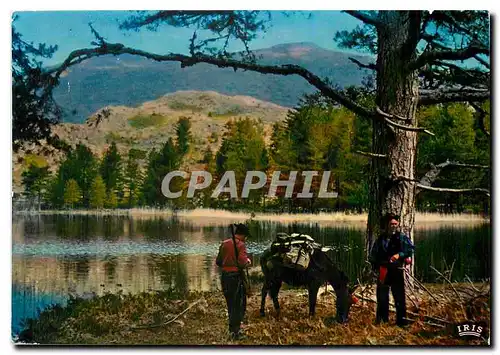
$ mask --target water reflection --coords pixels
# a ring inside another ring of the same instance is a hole
[[[226,223],[217,222],[203,223],[174,218],[133,218],[125,216],[81,216],[46,215],[42,216],[15,216],[13,223],[13,300],[13,326],[23,317],[33,316],[37,308],[54,302],[61,303],[70,294],[89,296],[93,294],[101,295],[107,292],[139,293],[143,291],[173,288],[181,290],[213,290],[218,288],[218,270],[213,263],[220,241],[230,235]],[[415,236],[417,251],[415,271],[418,277],[426,281],[432,281],[436,278],[429,265],[444,270],[454,262],[453,276],[454,280],[461,280],[467,275],[473,279],[490,278],[491,266],[491,227],[487,224],[474,227],[422,229],[416,231]],[[359,277],[364,265],[364,231],[359,225],[323,226],[316,223],[301,224],[297,223],[288,224],[267,221],[250,224],[252,238],[248,243],[248,249],[254,259],[254,263],[258,263],[258,256],[269,244],[277,232],[299,232],[309,234],[322,244],[332,246],[334,250],[330,255],[352,279]]]

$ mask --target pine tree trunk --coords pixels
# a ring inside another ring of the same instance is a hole
[[[402,181],[397,178],[413,180],[415,176],[417,133],[390,127],[382,118],[373,121],[373,152],[377,154],[385,154],[387,159],[372,159],[370,182],[370,196],[367,239],[367,246],[368,250],[382,229],[381,217],[387,213],[392,213],[400,216],[401,229],[411,238],[414,224],[415,210],[415,183],[410,181]],[[420,21],[410,18],[409,12],[403,11],[380,11],[379,20],[386,25],[378,30],[378,50],[377,65],[378,69],[376,102],[380,109],[386,113],[400,115],[408,120],[390,119],[396,122],[409,126],[417,126],[416,114],[418,97],[418,80],[417,73],[409,69],[409,63],[415,56],[414,37],[420,28]]]

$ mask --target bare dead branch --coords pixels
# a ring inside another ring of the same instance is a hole
[[[362,63],[356,59],[352,57],[347,58],[354,63],[358,65],[359,68],[363,68],[377,71],[377,67],[374,63],[370,63],[366,64]]]
[[[440,192],[465,193],[463,192],[479,192],[483,193],[489,197],[490,195],[490,191],[486,189],[480,188],[461,189],[445,188],[441,188],[428,186],[420,184],[417,184],[417,188],[418,187],[422,189]]]
[[[413,182],[418,182],[421,180],[416,179],[412,179],[408,177],[402,176],[395,176],[392,180],[396,182],[404,181]]]
[[[396,118],[400,120],[409,121],[412,119],[395,114],[389,114],[381,110],[377,105],[376,112],[379,114],[385,117],[392,119]]]
[[[446,276],[431,265],[430,267],[443,278],[443,280],[447,282],[450,286],[450,287],[454,292],[460,302],[460,303],[465,320],[466,318],[467,320],[467,315],[463,306],[463,300],[457,291],[452,282],[450,278]]]
[[[431,169],[421,178],[419,182],[421,186],[426,186],[430,187],[434,183],[438,176],[441,172],[443,168],[448,167],[466,167],[471,168],[488,169],[491,167],[486,165],[470,164],[465,164],[457,162],[452,162],[448,160],[444,162],[436,165],[431,164]]]
[[[359,151],[355,151],[355,153],[366,156],[374,158],[385,158],[388,157],[384,154],[378,154],[369,152],[365,152],[361,151],[357,150]]]
[[[348,10],[344,12],[360,20],[366,24],[374,26],[379,28],[383,26],[383,23],[379,21],[373,16],[367,13],[360,11],[356,11]]]
[[[202,298],[201,298],[191,304],[184,310],[180,313],[166,322],[159,324],[153,324],[138,326],[129,328],[129,330],[148,329],[166,326],[167,325],[173,322],[188,311],[190,309],[204,299]]]
[[[465,164],[453,162],[449,164],[449,166],[454,167],[465,167],[472,168],[485,169],[489,169],[492,168],[488,165],[470,164]]]
[[[410,276],[414,281],[420,287],[430,295],[435,301],[439,303],[439,301],[417,278],[413,275],[412,274],[409,270],[405,270],[406,275]]]
[[[440,322],[446,324],[454,324],[446,320],[426,315],[421,315],[407,310],[407,314],[419,318],[423,316],[424,318]],[[377,301],[370,298],[364,297],[360,295],[355,293],[354,295],[361,300],[373,303],[377,303]],[[391,307],[395,308],[395,305],[391,302],[389,303]],[[390,310],[391,312],[395,312],[395,310],[391,309]]]
[[[394,116],[383,112],[378,106],[375,111],[384,119],[387,124],[393,127],[404,130],[409,131],[422,132],[432,136],[435,134],[426,129],[421,127],[414,127],[400,124],[395,122],[388,118],[392,116]]]

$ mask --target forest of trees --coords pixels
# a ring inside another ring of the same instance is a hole
[[[370,157],[365,155],[372,143],[372,127],[368,122],[355,119],[355,115],[346,109],[333,105],[316,94],[305,97],[299,106],[290,111],[286,121],[274,123],[270,143],[265,144],[263,123],[251,118],[231,119],[225,126],[218,151],[213,152],[210,147],[213,137],[205,137],[207,145],[200,164],[213,175],[213,181],[209,188],[197,192],[193,199],[186,198],[188,179],[174,178],[171,184],[171,191],[183,190],[182,197],[168,200],[161,192],[161,182],[168,172],[180,169],[195,147],[189,118],[180,117],[175,130],[177,137],[168,139],[160,149],[140,154],[135,148],[123,155],[119,153],[116,144],[112,143],[100,159],[81,143],[68,152],[55,174],[51,174],[46,166],[42,167],[33,159],[22,174],[22,181],[27,195],[41,200],[44,208],[100,208],[167,207],[177,209],[204,207],[234,210],[308,212],[329,211],[367,212],[368,207]],[[490,158],[489,138],[473,118],[474,112],[467,104],[451,104],[423,107],[418,113],[420,122],[437,133],[436,137],[422,137],[418,143],[417,175],[422,176],[429,168],[429,162],[448,161],[489,165]],[[308,171],[315,170],[321,173],[313,179],[311,192],[318,191],[322,171],[331,171],[330,186],[339,194],[337,199],[299,198],[295,195],[303,189],[300,173],[291,199],[283,198],[284,191],[278,190],[277,198],[269,200],[267,196],[268,184],[262,189],[250,191],[248,199],[231,199],[227,192],[214,200],[210,196],[218,180],[228,170],[234,170],[240,197],[247,170],[264,171],[269,178],[277,170],[282,172],[281,179],[285,179],[289,171]],[[417,196],[417,209],[424,211],[489,213],[489,199],[482,193],[471,192],[462,194],[424,191]],[[475,187],[490,188],[490,170],[464,167],[456,170],[451,165],[439,176],[434,185],[465,189]]]
[[[326,107],[302,107],[283,125],[274,128],[272,145],[264,147],[259,134],[249,133],[250,141],[239,141],[244,121],[228,124],[220,152],[206,152],[207,164],[218,171],[229,166],[239,170],[253,164],[271,171],[281,164],[299,166],[311,164],[333,170],[340,197],[332,201],[309,201],[308,211],[318,208],[368,210],[366,247],[370,246],[383,227],[382,216],[388,213],[399,215],[402,229],[411,237],[415,219],[415,210],[461,211],[466,210],[489,212],[490,180],[490,135],[487,122],[491,94],[490,59],[490,14],[486,11],[422,10],[372,11],[343,11],[359,21],[357,27],[331,34],[339,47],[371,54],[373,59],[363,63],[351,57],[356,65],[371,72],[371,87],[342,88],[331,78],[322,78],[303,66],[291,64],[267,64],[260,62],[250,48],[250,43],[272,25],[273,17],[270,11],[178,11],[161,10],[136,12],[119,24],[119,29],[126,31],[156,30],[163,25],[191,29],[193,34],[186,44],[189,54],[180,54],[163,47],[161,53],[140,51],[123,43],[110,43],[90,24],[90,29],[95,39],[88,48],[75,48],[59,66],[44,69],[39,59],[51,57],[57,47],[28,43],[12,27],[13,109],[13,150],[17,149],[25,142],[35,142],[43,138],[61,149],[69,148],[50,132],[50,126],[61,118],[60,109],[52,98],[52,93],[66,69],[98,56],[131,54],[161,62],[177,62],[184,68],[204,63],[222,68],[251,71],[267,75],[293,76],[302,78],[327,100]],[[232,208],[244,205],[240,201],[207,200],[205,194],[196,199],[165,201],[159,193],[159,176],[182,163],[187,147],[169,140],[160,151],[150,151],[143,182],[128,178],[117,179],[116,200],[118,205],[175,205],[190,208],[194,201],[204,206]],[[88,207],[101,201],[94,196],[102,193],[102,185],[93,181],[102,173],[96,157],[91,157],[84,147],[78,147],[61,166],[57,176],[50,179],[50,199],[52,206],[64,206],[64,191],[67,181],[73,192],[80,190],[81,194],[69,193],[67,206]],[[268,201],[254,194],[251,206],[293,211],[305,202],[294,199]],[[44,175],[46,171],[27,172],[35,194],[40,185],[31,173]],[[230,42],[238,43],[244,50],[235,53],[228,50]],[[338,111],[340,106],[352,113],[360,122],[353,121],[347,111]],[[371,137],[363,134],[366,125],[372,129]],[[356,150],[368,141],[367,151]],[[198,36],[198,31],[207,31],[205,36]],[[178,126],[177,135],[186,129]],[[255,122],[254,128],[259,130],[262,126]],[[106,176],[101,176],[105,184],[109,183]],[[207,159],[215,155],[215,163]],[[106,185],[106,193],[114,196]],[[117,180],[124,180],[123,189]],[[80,169],[83,176],[72,169]]]

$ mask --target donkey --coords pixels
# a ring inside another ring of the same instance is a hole
[[[347,276],[340,270],[336,266],[322,249],[315,249],[308,266],[305,270],[298,270],[286,266],[274,257],[270,249],[266,249],[261,257],[260,262],[261,268],[264,275],[264,284],[262,290],[262,294],[260,313],[261,316],[265,316],[265,303],[268,292],[273,300],[274,308],[279,316],[280,311],[280,307],[278,299],[278,294],[283,282],[295,286],[306,286],[308,290],[309,304],[309,316],[314,316],[317,298],[318,290],[325,282],[329,282],[335,290],[336,296],[336,320],[340,323],[347,322],[350,306],[356,301],[352,294],[358,285],[355,285],[349,289]]]

